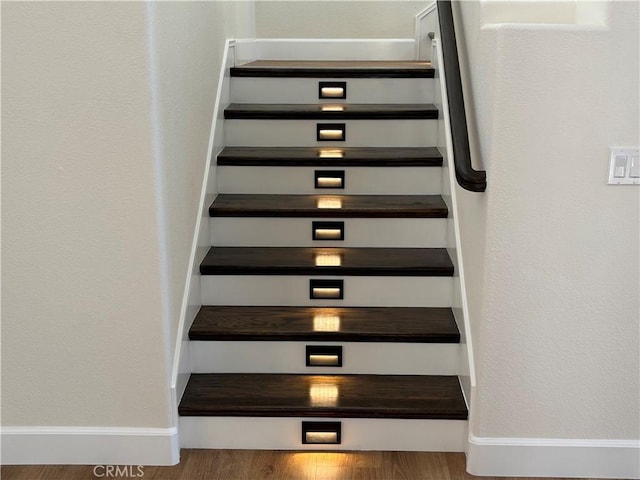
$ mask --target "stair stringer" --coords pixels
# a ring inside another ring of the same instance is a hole
[[[234,66],[236,41],[228,38],[225,43],[211,125],[209,141],[205,163],[198,211],[197,215],[180,313],[171,377],[171,395],[174,426],[179,425],[178,406],[187,384],[191,372],[188,331],[202,305],[201,292],[201,278],[199,267],[211,244],[209,206],[218,194],[216,171],[217,154],[224,148],[224,107],[230,103],[230,68]]]
[[[443,65],[442,52],[439,42],[439,31],[437,31],[433,46],[432,63],[436,70],[435,95],[434,104],[442,114],[437,121],[438,127],[438,138],[437,145],[443,156],[442,196],[449,209],[446,243],[449,254],[454,266],[452,309],[461,335],[459,355],[459,365],[461,370],[459,376],[462,388],[469,411],[469,422],[471,422],[473,412],[472,407],[476,383],[473,350],[473,344],[471,336],[470,317],[466,293],[464,267],[461,250],[459,216],[456,195],[457,182],[453,165],[454,160],[450,126],[450,121],[444,71],[439,66]]]

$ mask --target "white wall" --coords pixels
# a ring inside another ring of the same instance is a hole
[[[2,180],[3,184],[2,293],[2,424],[12,426],[166,426],[169,421],[169,399],[160,278],[159,233],[156,224],[150,100],[144,5],[131,3],[53,3],[10,2],[2,4]]]
[[[539,1],[520,0],[516,1],[492,0],[480,0],[482,12],[483,23],[487,24],[508,23],[524,23],[567,24],[574,23],[576,16],[576,8],[577,4],[576,0],[565,0],[555,1],[551,0]]]
[[[154,124],[156,160],[160,174],[159,221],[163,232],[166,263],[165,306],[167,316],[170,320],[171,344],[167,350],[172,362],[189,257],[198,210],[205,166],[208,161],[207,155],[212,117],[226,38],[251,38],[254,33],[253,1],[229,2],[149,2],[149,16],[152,63],[152,84],[155,94]]]
[[[169,381],[175,336],[206,158],[216,89],[226,37],[253,35],[253,2],[186,2],[182,3],[88,2],[9,2],[2,5],[2,137],[3,153],[2,176],[3,227],[2,232],[2,426],[168,427],[172,421]]]
[[[261,38],[414,38],[414,16],[432,2],[424,0],[404,1],[397,0],[387,1],[338,0],[323,1],[256,1],[256,37]]]
[[[639,396],[639,240],[640,188],[607,186],[608,146],[639,144],[639,39],[637,2],[610,2],[602,10],[605,27],[593,25],[485,24],[479,1],[458,3],[463,22],[470,92],[466,100],[471,117],[475,119],[473,142],[478,168],[487,168],[488,186],[486,194],[458,193],[463,229],[462,240],[473,326],[478,385],[470,433],[480,437],[502,437],[578,439],[640,439]]]

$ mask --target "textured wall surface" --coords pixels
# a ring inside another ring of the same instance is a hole
[[[224,42],[227,37],[253,35],[253,2],[9,2],[2,5],[2,142],[3,148],[2,183],[3,222],[2,241],[2,424],[9,426],[96,426],[165,427],[171,424],[169,373],[202,180]]]
[[[432,2],[422,0],[416,1],[372,1],[350,0],[326,1],[256,1],[256,37],[261,38],[414,38],[414,16]]]
[[[164,427],[169,423],[169,398],[161,306],[159,240],[155,214],[150,105],[144,7],[143,3],[69,2],[11,2],[2,4],[2,224],[2,421],[4,425],[123,426]]]
[[[164,241],[162,246],[165,260],[165,310],[169,323],[171,346],[166,350],[172,362],[184,286],[198,209],[205,166],[208,161],[207,155],[212,117],[226,38],[252,38],[254,29],[253,2],[217,2],[153,2],[149,4],[152,74],[152,87],[154,94],[155,161],[158,168],[158,214]]]
[[[459,3],[462,14],[471,91],[467,104],[476,120],[474,142],[477,157],[488,171],[488,189],[486,195],[463,193],[459,198],[463,219],[465,264],[469,278],[478,383],[472,433],[482,437],[522,437],[631,439],[640,437],[639,386],[639,241],[640,188],[607,186],[608,146],[639,145],[639,60],[638,2],[611,2],[604,10],[603,27],[584,25],[483,25],[479,2]],[[625,74],[612,74],[625,65]]]

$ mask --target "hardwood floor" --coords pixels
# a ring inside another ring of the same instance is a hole
[[[370,480],[461,480],[470,479],[497,480],[497,477],[475,477],[465,473],[465,455],[460,453],[388,452],[360,452],[320,453],[240,450],[182,450],[181,464],[173,467],[143,467],[143,476],[138,476],[137,466],[133,466],[132,475],[108,478],[156,480]],[[96,473],[103,476],[94,475],[94,466],[47,465],[43,466],[1,466],[0,473],[2,480],[94,480],[104,477],[104,469],[98,469]],[[526,480],[537,480],[530,477]]]

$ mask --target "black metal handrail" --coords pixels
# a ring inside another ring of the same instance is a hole
[[[456,178],[460,186],[468,191],[481,192],[486,191],[486,170],[475,170],[472,166],[461,76],[455,31],[451,0],[437,0],[437,7],[441,37],[441,45],[444,63],[443,67],[445,75],[453,150]]]

